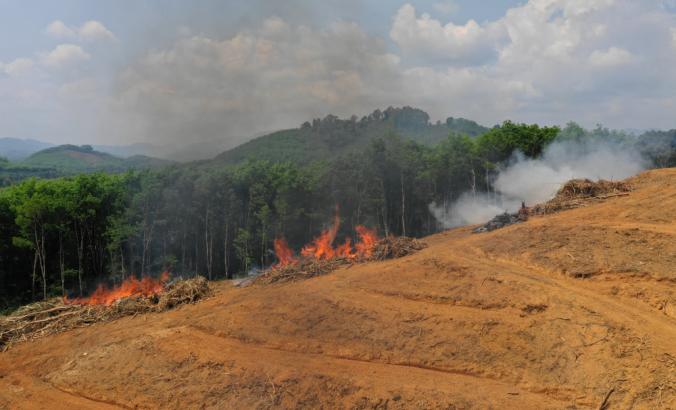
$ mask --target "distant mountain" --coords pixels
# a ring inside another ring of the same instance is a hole
[[[81,146],[69,145],[61,145],[37,152],[18,164],[23,166],[35,168],[50,168],[66,174],[98,171],[117,172],[121,172],[130,169],[134,169],[153,168],[171,164],[171,161],[140,155],[133,156],[125,159],[106,153],[94,150],[92,146],[86,145]]]
[[[54,144],[49,143],[33,139],[5,138],[0,138],[0,157],[4,157],[12,161],[18,161],[26,158],[36,152],[54,146]]]
[[[355,116],[349,119],[341,119],[332,115],[302,124],[300,128],[279,131],[256,138],[219,155],[209,164],[235,164],[248,159],[259,159],[280,162],[284,161],[301,162],[326,159],[367,146],[372,139],[391,133],[395,133],[405,138],[409,138],[424,144],[433,145],[447,138],[450,133],[458,133],[476,137],[489,129],[467,119],[450,117],[444,122],[430,123],[429,115],[422,110],[410,107],[396,108],[391,107],[383,111],[377,110],[371,114],[360,119]]]

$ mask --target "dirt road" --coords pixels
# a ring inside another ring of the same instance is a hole
[[[352,266],[318,278],[293,283],[235,288],[228,282],[218,283],[216,295],[202,303],[159,314],[138,315],[15,346],[0,355],[0,408],[432,408],[597,409],[606,397],[609,409],[676,409],[676,169],[649,172],[632,179],[636,189],[627,196],[611,198],[602,203],[547,216],[485,234],[471,234],[471,228],[455,229],[425,239],[430,247],[407,258]]]

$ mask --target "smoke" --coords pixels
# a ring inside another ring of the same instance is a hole
[[[493,183],[495,193],[475,193],[467,192],[461,195],[459,199],[446,208],[433,203],[428,207],[438,221],[446,228],[485,222],[497,214],[516,211],[523,201],[529,206],[550,200],[562,185],[570,179],[587,178],[593,180],[619,180],[632,176],[647,168],[650,164],[639,153],[630,147],[614,142],[589,142],[557,141],[547,147],[540,158],[534,159],[526,158],[521,152],[515,152],[511,160],[499,172]]]

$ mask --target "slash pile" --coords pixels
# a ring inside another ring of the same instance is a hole
[[[526,221],[529,215],[544,215],[575,208],[585,206],[591,203],[601,201],[611,197],[628,195],[632,188],[628,183],[621,181],[614,181],[600,180],[596,182],[586,179],[573,179],[563,185],[552,199],[544,203],[538,204],[530,208],[524,208],[516,213],[511,213],[506,212],[496,216],[485,224],[474,229],[472,233],[479,233],[492,231],[506,226]]]
[[[405,237],[393,237],[391,236],[378,240],[369,251],[366,256],[354,258],[346,257],[335,257],[328,259],[319,259],[311,257],[304,257],[297,260],[292,263],[281,265],[275,265],[256,278],[254,283],[261,284],[268,284],[291,281],[301,280],[329,273],[343,266],[364,262],[373,261],[379,261],[388,259],[399,258],[411,254],[423,249],[427,246],[424,242],[413,238]]]
[[[205,278],[199,276],[192,279],[180,280],[168,285],[161,293],[150,296],[135,296],[122,298],[109,305],[97,304],[64,304],[63,299],[57,298],[24,306],[9,316],[0,317],[0,351],[8,348],[10,344],[23,341],[27,341],[100,322],[112,320],[120,317],[144,313],[165,311],[181,304],[192,303],[209,295],[211,291]]]
[[[560,188],[554,198],[542,204],[536,205],[530,209],[530,214],[535,215],[542,215],[583,206],[590,202],[603,200],[610,197],[627,195],[633,189],[628,183],[621,181],[614,181],[600,180],[596,182],[586,179],[574,179],[569,181]]]
[[[389,236],[377,242],[373,250],[370,260],[381,260],[399,258],[412,254],[427,247],[426,243],[417,239],[408,237],[397,237]]]

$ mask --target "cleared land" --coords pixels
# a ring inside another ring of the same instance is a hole
[[[429,247],[402,259],[356,265],[308,280],[235,288],[228,281],[216,285],[215,295],[206,301],[163,313],[142,314],[16,345],[0,355],[0,408],[257,408],[280,407],[325,408],[560,408],[598,409],[606,399],[607,408],[676,408],[676,169],[646,172],[629,181],[635,187],[631,193],[486,233],[471,235],[471,227],[452,230],[425,239]]]

